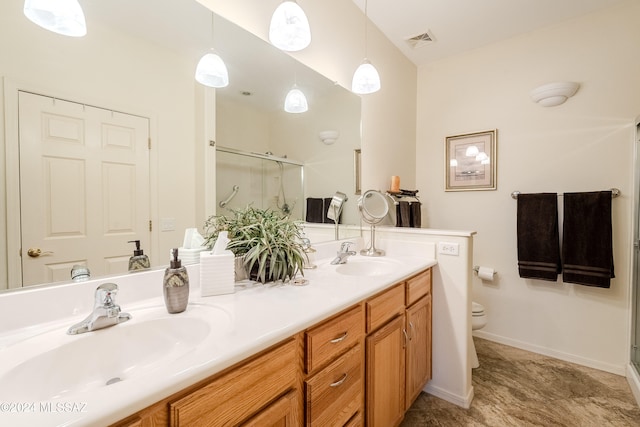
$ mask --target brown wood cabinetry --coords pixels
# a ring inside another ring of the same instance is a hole
[[[373,427],[397,426],[402,420],[405,412],[411,405],[431,376],[431,268],[367,300],[367,330],[369,334],[366,339],[366,425]],[[370,318],[377,321],[369,322]]]
[[[339,426],[352,427],[365,426],[396,426],[431,376],[431,268],[405,281],[394,285],[382,292],[242,362],[161,401],[113,425],[119,427],[161,427],[241,425],[247,427]]]

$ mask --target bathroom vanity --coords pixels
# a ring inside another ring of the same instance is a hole
[[[242,283],[233,294],[202,298],[199,292],[199,265],[188,265],[192,293],[185,313],[167,314],[162,298],[162,269],[110,278],[119,288],[117,303],[133,316],[129,322],[88,333],[71,336],[65,330],[90,312],[95,288],[105,280],[58,286],[0,295],[0,307],[14,323],[0,327],[0,402],[36,402],[31,413],[0,413],[0,424],[16,426],[53,425],[82,426],[86,425],[153,426],[206,425],[364,425],[396,425],[431,374],[431,267],[437,264],[431,248],[421,252],[422,245],[377,259],[355,255],[342,265],[329,265],[336,252],[335,246],[316,259],[318,269],[305,271],[306,286]],[[48,408],[71,403],[82,404],[82,411],[46,412]],[[30,305],[35,309],[33,318],[20,316],[18,306]]]
[[[371,426],[397,426],[431,376],[431,267],[391,286],[243,361],[114,424],[118,427],[216,425],[268,426],[272,425],[295,426],[301,425],[318,426],[338,425],[355,426]]]

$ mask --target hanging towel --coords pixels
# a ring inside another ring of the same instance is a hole
[[[410,226],[413,227],[417,228],[421,228],[421,203],[419,202],[412,202],[410,205]]]
[[[561,269],[557,206],[557,193],[540,193],[538,194],[519,194],[517,201],[517,243],[519,274],[521,278],[531,278],[552,281],[556,281]]]
[[[610,279],[614,277],[611,210],[612,204],[612,191],[602,191],[600,192],[576,193],[564,193],[563,257],[563,281],[565,282],[605,288],[610,288]]]
[[[399,201],[396,207],[396,227],[410,227],[411,223],[411,219],[410,208],[409,202],[405,201]]]
[[[312,223],[323,223],[324,219],[323,198],[313,198],[309,197],[305,200],[307,201],[306,217],[306,221]]]
[[[323,221],[324,223],[335,224],[335,221],[328,218],[327,215],[328,209],[329,209],[331,205],[332,197],[328,198],[324,198],[323,200],[324,204],[323,211]],[[341,211],[338,217],[338,224],[342,223],[341,222],[341,217],[342,213]]]

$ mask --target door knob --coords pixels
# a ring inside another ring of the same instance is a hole
[[[29,248],[27,252],[28,256],[36,258],[42,255],[46,255],[53,254],[53,252],[51,251],[44,251],[44,252],[39,248]]]

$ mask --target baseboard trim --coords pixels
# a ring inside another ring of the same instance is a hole
[[[625,366],[620,366],[602,362],[567,353],[520,341],[494,334],[488,333],[481,330],[477,330],[473,332],[473,336],[518,348],[524,350],[540,354],[580,365],[600,370],[622,376],[626,376],[626,370]]]
[[[469,392],[466,397],[450,393],[449,391],[439,388],[428,383],[423,389],[423,391],[434,396],[466,409],[469,409],[473,400],[474,394],[474,390],[472,385]]]
[[[627,373],[626,377],[632,392],[635,398],[638,405],[640,406],[640,376],[636,370],[631,363],[627,365]]]

